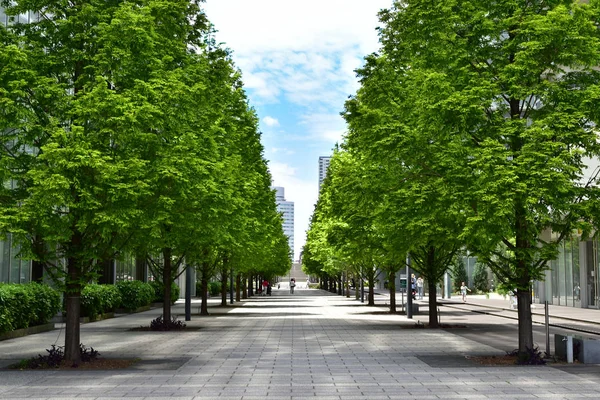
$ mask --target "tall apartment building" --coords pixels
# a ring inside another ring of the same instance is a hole
[[[285,200],[285,192],[283,187],[273,187],[276,191],[276,197],[277,209],[283,216],[283,229],[284,233],[288,238],[289,245],[291,252],[291,256],[292,262],[294,259],[294,202],[288,201]]]
[[[326,176],[332,157],[330,156],[320,156],[319,159],[319,191],[320,191],[321,186]]]

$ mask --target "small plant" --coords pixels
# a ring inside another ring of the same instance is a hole
[[[175,319],[177,318],[172,316],[171,320],[165,321],[162,315],[151,321],[150,326],[150,330],[157,331],[162,331],[181,330],[185,329],[186,325],[183,321]]]
[[[89,349],[82,344],[80,344],[80,350],[81,358],[82,362],[90,362],[96,359],[100,353],[92,347],[89,348]]]
[[[538,347],[533,348],[526,348],[526,352],[522,353],[517,349],[516,349],[511,352],[507,352],[507,355],[513,356],[517,356],[517,361],[515,362],[519,365],[545,365],[546,363],[542,354]]]
[[[48,355],[39,355],[30,359],[23,360],[13,366],[14,369],[41,369],[58,368],[64,362],[64,347],[60,346],[52,345],[50,349],[46,349]],[[89,349],[82,344],[80,344],[80,353],[82,362],[90,362],[96,359],[100,353],[96,350],[90,347]]]

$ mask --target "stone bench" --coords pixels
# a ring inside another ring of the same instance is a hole
[[[578,360],[584,364],[596,364],[600,363],[600,340],[585,338],[575,335],[568,335],[573,337],[573,358]],[[566,335],[555,334],[555,353],[557,357],[566,360],[567,356],[567,344]]]

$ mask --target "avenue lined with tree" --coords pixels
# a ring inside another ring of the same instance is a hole
[[[533,347],[531,308],[531,281],[542,279],[549,261],[557,257],[559,243],[579,233],[585,238],[596,234],[598,223],[598,170],[588,170],[587,162],[600,156],[597,127],[600,117],[600,3],[565,0],[545,1],[395,1],[392,8],[380,12],[380,52],[367,56],[364,67],[357,71],[362,86],[346,103],[344,114],[349,130],[335,153],[310,224],[304,256],[305,269],[339,277],[343,271],[378,269],[390,274],[405,265],[406,254],[410,254],[413,269],[427,280],[429,292],[429,325],[437,326],[436,288],[458,253],[467,249],[492,271],[504,288],[515,289],[518,302],[520,355],[526,358]]]
[[[0,231],[11,236],[19,245],[20,257],[39,263],[65,293],[66,317],[65,357],[69,362],[78,363],[80,342],[79,333],[80,296],[85,285],[97,279],[102,262],[132,254],[148,263],[155,279],[164,285],[163,320],[170,321],[171,283],[186,268],[196,268],[204,282],[216,275],[219,269],[245,280],[255,275],[270,276],[284,275],[290,268],[289,248],[283,231],[258,130],[258,120],[245,95],[241,75],[232,62],[228,51],[213,42],[213,28],[202,11],[201,1],[176,0],[98,1],[2,1],[6,14],[12,16],[30,12],[40,17],[29,23],[0,24],[0,174]]]

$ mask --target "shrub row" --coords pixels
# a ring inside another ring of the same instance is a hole
[[[150,282],[150,283],[154,289],[154,297],[153,302],[163,302],[163,284],[155,281]],[[180,292],[180,288],[176,283],[172,282],[171,287],[171,304],[175,303],[179,297]]]
[[[47,323],[51,318],[55,316],[60,309],[60,293],[46,285],[34,282],[26,284],[0,284],[0,333],[7,332],[28,327]]]
[[[81,317],[95,318],[97,315],[115,311],[118,307],[128,311],[132,311],[138,308],[150,305],[153,302],[162,302],[163,294],[163,285],[157,282],[146,283],[139,281],[122,281],[114,285],[110,285],[88,284],[82,292],[81,299]],[[179,298],[179,287],[173,281],[171,291],[171,302],[173,303]]]
[[[208,293],[212,296],[219,296],[221,293],[222,283],[219,281],[212,281],[208,282]],[[196,296],[200,298],[202,291],[201,286],[201,282],[196,282]],[[229,288],[229,284],[227,287]]]
[[[61,308],[61,297],[59,292],[46,285],[33,282],[25,284],[6,284],[0,283],[0,333],[2,333],[47,323]],[[139,281],[123,281],[113,285],[87,284],[81,293],[81,317],[94,318],[100,314],[112,312],[119,308],[132,311],[140,307],[149,305],[153,302],[161,302],[163,295],[163,286],[156,282],[146,283]],[[171,300],[173,304],[179,298],[179,287],[173,282],[171,292]]]

